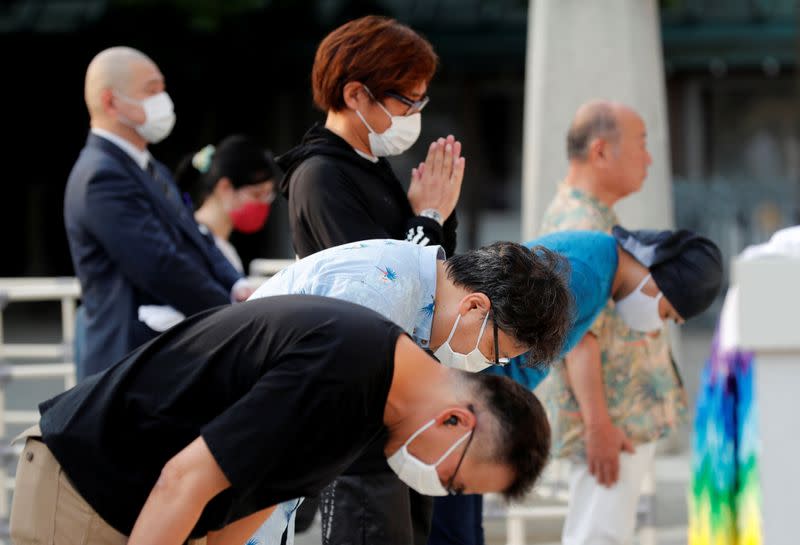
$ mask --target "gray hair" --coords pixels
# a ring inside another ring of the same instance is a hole
[[[619,137],[619,128],[617,120],[617,115],[614,108],[610,103],[603,101],[594,101],[583,106],[579,109],[569,129],[567,136],[567,156],[570,161],[575,160],[584,161],[588,159],[591,143],[596,139],[601,138],[616,143]]]

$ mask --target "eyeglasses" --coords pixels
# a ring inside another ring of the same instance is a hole
[[[399,93],[392,91],[386,91],[385,95],[395,99],[408,106],[409,108],[405,115],[410,115],[421,112],[430,101],[430,97],[426,96],[419,100],[413,100]]]
[[[499,356],[499,342],[498,327],[495,318],[493,310],[490,310],[491,314],[491,318],[493,326],[494,344],[495,361],[494,362],[495,365],[506,365],[510,362],[509,358]]]
[[[455,490],[453,487],[454,481],[463,462],[467,451],[474,437],[475,429],[477,426],[477,420],[476,424],[473,428],[467,441],[464,449],[454,471],[445,488],[449,495],[460,495],[463,490]],[[467,408],[475,415],[474,406],[470,403]]]

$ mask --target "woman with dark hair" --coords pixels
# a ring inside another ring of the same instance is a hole
[[[270,154],[245,135],[234,135],[226,138],[216,148],[210,144],[196,153],[186,156],[176,170],[176,179],[185,198],[195,205],[195,218],[204,234],[211,236],[219,249],[238,271],[244,272],[243,264],[237,252],[228,240],[233,229],[245,233],[253,233],[261,229],[267,220],[275,193],[275,180],[279,170]]]

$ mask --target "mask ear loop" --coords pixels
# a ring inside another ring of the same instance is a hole
[[[637,286],[634,292],[641,291],[641,290],[647,282],[652,276],[649,272],[641,281]]]
[[[473,432],[473,429],[470,429],[467,433],[460,438],[432,465],[435,467],[437,466],[444,460],[461,444],[470,437]]]
[[[364,124],[368,129],[370,133],[375,134],[377,134],[368,123],[364,117],[359,110],[356,109],[355,111],[357,115]]]
[[[489,312],[487,312],[483,321],[478,338],[476,342],[475,349],[479,349],[480,342],[484,333],[488,320],[489,316]]]
[[[379,106],[390,119],[390,120],[393,124],[394,117],[385,107],[382,103],[376,100],[377,105]]]
[[[365,91],[369,96],[383,111],[390,119],[393,123],[393,116],[373,94],[366,85],[362,84]],[[359,116],[364,123],[371,132],[376,133],[367,123],[363,117],[357,109],[356,111]]]
[[[635,292],[641,292],[641,290],[647,282],[648,280],[652,278],[652,274],[647,274],[643,279],[634,291]],[[659,292],[655,297],[656,303],[663,297],[663,293],[659,288]],[[646,294],[641,294],[646,296]]]
[[[142,101],[137,100],[133,99],[122,93],[116,90],[112,89],[112,96],[122,101],[126,102],[130,104],[135,104],[143,108],[141,103]],[[125,125],[134,129],[140,125],[133,122],[124,114],[120,114],[122,118],[120,121]],[[145,111],[145,120],[147,115]]]
[[[473,433],[473,429],[470,429],[465,435],[460,438],[433,464],[429,464],[435,467],[439,464]],[[406,448],[407,450],[408,445],[422,433],[435,424],[436,420],[432,419],[411,435],[401,448]]]
[[[129,103],[140,105],[142,101],[129,97],[125,94],[116,90],[112,89],[112,95],[120,99]]]
[[[455,333],[458,324],[462,315],[458,314],[450,333],[448,337],[445,342],[445,344],[449,344],[453,337]]]
[[[435,419],[432,419],[412,434],[407,440],[401,448],[405,448],[416,438],[422,433],[435,424]]]

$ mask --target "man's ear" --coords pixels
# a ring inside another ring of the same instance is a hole
[[[608,154],[610,150],[609,143],[603,138],[596,138],[591,141],[589,148],[589,156],[590,162],[604,164],[608,159]]]
[[[444,410],[436,418],[436,425],[459,427],[464,427],[470,429],[474,428],[476,420],[474,413],[465,407],[454,406]]]
[[[115,116],[119,111],[116,105],[117,98],[115,97],[112,88],[104,88],[100,93],[100,104],[103,110],[107,115],[111,116]]]
[[[352,110],[360,110],[364,107],[365,103],[368,99],[363,85],[359,82],[352,81],[345,84],[343,88],[343,100],[347,107]]]
[[[463,316],[467,314],[470,311],[478,309],[483,317],[491,308],[491,303],[488,297],[484,293],[478,292],[472,292],[463,298],[459,304],[458,312]]]

